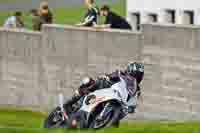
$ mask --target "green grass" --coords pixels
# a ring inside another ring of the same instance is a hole
[[[0,127],[19,127],[36,128],[41,128],[43,120],[46,116],[46,115],[41,113],[28,111],[24,110],[10,109],[0,109]]]
[[[19,2],[25,2],[27,0],[0,0],[0,4],[13,4]]]
[[[86,10],[84,6],[76,6],[72,7],[68,7],[64,8],[54,9],[52,11],[54,15],[54,23],[60,24],[64,24],[73,25],[80,22],[82,19]],[[113,4],[108,4],[111,6],[112,10],[116,12],[122,16],[125,16],[125,0],[121,0],[119,3]],[[23,19],[27,28],[31,28],[32,23],[31,22],[31,17],[29,13],[25,12],[24,15]],[[0,12],[0,26],[3,25],[3,24],[7,17],[11,16],[12,14],[12,12]],[[100,21],[101,22],[102,22],[104,18],[102,17]]]
[[[92,133],[95,131],[77,131],[62,129],[53,129],[49,130],[45,129],[42,128],[43,122],[46,116],[46,114],[42,113],[28,111],[12,109],[0,109],[0,132],[3,133],[66,133],[64,132],[73,133]],[[105,129],[97,131],[97,133],[200,133],[200,123],[198,122],[177,123],[157,122],[134,122],[132,123],[124,123],[117,129]]]
[[[135,125],[135,127],[132,123],[132,126],[127,126],[125,125],[117,129],[105,129],[97,131],[95,132],[97,133],[199,133],[200,131],[200,129],[199,125],[193,126],[190,124],[164,124],[145,124]],[[95,131],[90,130],[88,131],[78,130],[74,131],[76,130],[58,129],[53,129],[49,130],[40,128],[2,128],[1,130],[0,128],[0,132],[7,133],[66,133],[64,132],[73,133],[92,133]]]

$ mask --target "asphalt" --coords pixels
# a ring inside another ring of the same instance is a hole
[[[40,3],[43,0],[16,0],[12,3],[13,2],[1,3],[0,4],[0,11],[15,11],[17,10],[24,11],[32,9],[38,8]],[[61,8],[65,7],[81,5],[84,4],[84,0],[46,0],[49,2],[49,6],[52,8]],[[97,2],[98,4],[113,3],[121,0],[97,0]]]

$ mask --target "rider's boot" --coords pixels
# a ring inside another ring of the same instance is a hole
[[[128,113],[135,113],[135,111],[137,104],[137,97],[135,96],[133,96],[129,98],[128,103]]]

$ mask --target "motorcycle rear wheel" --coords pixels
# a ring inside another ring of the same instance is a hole
[[[44,128],[63,128],[67,126],[67,122],[65,121],[60,120],[62,119],[55,120],[57,116],[58,117],[57,115],[56,117],[56,112],[61,110],[60,107],[57,107],[57,108],[53,110],[45,120],[44,123]]]

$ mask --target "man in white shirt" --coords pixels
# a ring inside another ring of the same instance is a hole
[[[7,19],[4,24],[4,27],[7,28],[23,28],[24,26],[23,21],[22,23],[22,19],[21,16],[22,18],[22,13],[20,12],[15,12],[14,16],[12,16],[8,18]]]

